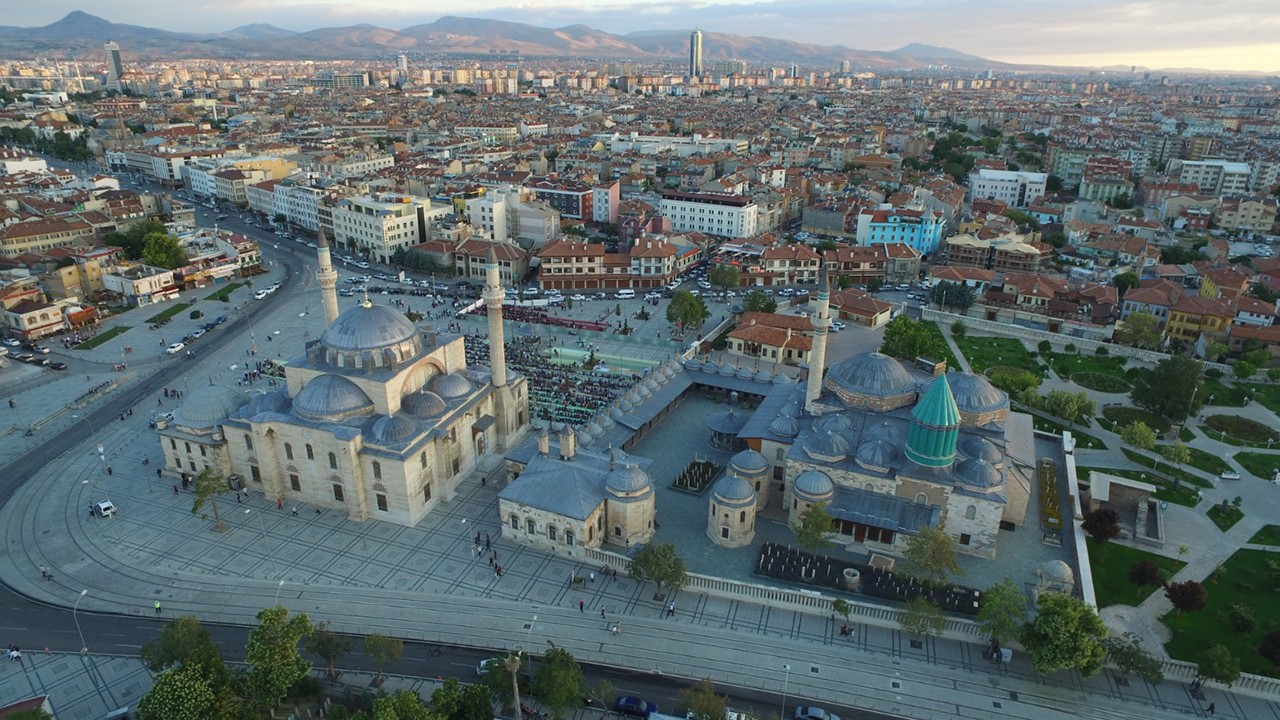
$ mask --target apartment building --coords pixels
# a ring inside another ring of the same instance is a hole
[[[999,170],[980,168],[969,174],[969,200],[990,199],[1004,202],[1011,207],[1024,208],[1029,204],[1044,195],[1048,175],[1045,173]]]
[[[347,155],[339,155],[331,154],[315,158],[312,162],[310,168],[312,172],[338,178],[361,178],[395,166],[394,157],[388,153],[354,153]]]
[[[562,217],[578,220],[591,221],[595,215],[592,197],[594,192],[592,187],[576,181],[548,178],[542,178],[524,183],[526,187],[533,190],[537,199],[545,202],[559,212]]]
[[[1273,197],[1252,196],[1254,197],[1231,197],[1223,199],[1216,212],[1216,224],[1222,229],[1263,234],[1270,233],[1277,220],[1277,200]]]
[[[945,222],[942,214],[920,207],[894,207],[890,205],[882,205],[874,210],[865,210],[859,215],[857,225],[857,243],[862,246],[903,243],[924,255],[929,255],[937,250],[944,234]]]
[[[513,286],[522,282],[529,272],[529,253],[515,244],[479,238],[469,238],[452,247],[452,258],[456,276],[482,282],[486,276],[488,259],[491,248],[498,266],[500,278],[504,285]]]
[[[695,155],[710,155],[720,152],[729,152],[735,155],[746,155],[750,144],[746,139],[730,139],[705,137],[698,133],[688,136],[644,136],[635,131],[625,135],[618,133],[599,133],[594,136],[597,146],[615,155],[630,152],[651,155],[655,155],[669,152],[682,157],[689,157]]]
[[[520,135],[518,126],[514,125],[458,125],[453,130],[453,135],[463,137],[471,137],[478,138],[483,146],[490,146],[509,145],[517,141]]]
[[[1203,333],[1212,339],[1221,339],[1230,328],[1236,312],[1228,302],[1192,294],[1181,297],[1170,308],[1165,330],[1166,337],[1172,340],[1190,343],[1196,342]]]
[[[396,251],[424,242],[429,236],[430,225],[441,220],[452,211],[451,205],[433,204],[429,199],[406,195],[386,194],[373,196],[354,196],[341,199],[331,208],[334,240],[339,246],[358,251],[376,258],[381,262],[389,262]]]
[[[804,244],[794,243],[765,248],[760,258],[760,268],[766,275],[770,284],[788,285],[801,284],[812,284],[817,282],[823,259],[813,247]]]
[[[1202,193],[1216,196],[1244,195],[1249,192],[1252,172],[1248,163],[1219,160],[1172,160],[1168,171],[1182,183],[1198,185]]]
[[[288,223],[316,232],[319,228],[319,206],[326,193],[319,188],[288,182],[274,185],[274,210],[272,217],[276,214],[284,215]]]
[[[114,294],[127,305],[137,307],[166,301],[177,297],[180,290],[172,270],[148,266],[140,263],[118,265],[105,273],[102,278],[105,292]]]
[[[0,230],[0,256],[12,257],[30,253],[42,253],[55,248],[71,246],[88,242],[94,235],[94,229],[90,224],[79,219],[69,219],[58,217],[51,217],[16,222]]]
[[[659,212],[670,221],[672,228],[677,231],[694,231],[716,236],[734,238],[754,237],[758,232],[758,207],[750,198],[739,195],[679,192],[672,191],[662,193]]]
[[[598,183],[592,190],[592,221],[598,224],[617,224],[620,202],[621,204],[620,184],[616,179]]]
[[[537,199],[535,192],[531,189],[503,186],[466,201],[466,210],[469,221],[478,231],[499,242],[518,242],[522,247],[542,248],[560,236],[560,212],[547,203]]]
[[[1038,240],[1038,236],[1034,233],[1025,235],[1019,234],[1009,234],[993,238],[980,238],[968,234],[955,236],[947,240],[947,265],[991,269],[997,272],[1012,272],[1035,273],[1042,271],[1052,262],[1054,248]]]
[[[267,172],[260,170],[244,170],[233,168],[212,173],[218,199],[240,208],[248,208],[248,186],[270,179]]]

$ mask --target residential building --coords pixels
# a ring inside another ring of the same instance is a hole
[[[1216,225],[1222,229],[1261,234],[1270,233],[1277,220],[1277,199],[1273,197],[1225,197],[1217,209]]]
[[[925,255],[930,255],[938,249],[945,229],[944,216],[929,209],[906,207],[893,208],[889,205],[882,205],[874,210],[865,210],[858,216],[857,231],[857,243],[864,246],[878,244],[902,243]]]
[[[813,326],[807,317],[758,312],[748,312],[743,314],[735,328],[728,334],[726,348],[730,354],[762,359],[792,365],[810,362]]]
[[[1165,336],[1172,340],[1188,343],[1195,343],[1203,333],[1207,338],[1216,340],[1224,338],[1236,315],[1230,304],[1222,300],[1217,300],[1189,294],[1178,299],[1169,310],[1168,320],[1165,326]]]
[[[893,305],[855,288],[832,293],[830,300],[830,308],[833,318],[852,321],[870,328],[876,328],[888,323],[892,316]]]
[[[353,196],[339,200],[331,209],[334,245],[357,251],[376,258],[381,262],[389,262],[396,251],[402,248],[406,249],[425,241],[429,236],[431,224],[439,222],[452,211],[451,205],[434,204],[427,198],[394,194],[371,196]]]
[[[738,195],[676,192],[663,192],[659,212],[670,221],[673,229],[677,231],[694,231],[721,237],[734,238],[754,237],[758,232],[758,207],[750,198]]]
[[[0,256],[17,256],[29,253],[40,253],[56,248],[80,245],[89,241],[94,235],[94,228],[83,220],[58,217],[29,219],[14,223],[0,229]]]
[[[772,278],[771,284],[791,285],[816,283],[823,260],[814,248],[804,244],[794,243],[770,247],[764,250],[760,259],[761,269]]]
[[[980,238],[969,234],[953,236],[947,239],[947,265],[992,269],[998,272],[1013,272],[1036,273],[1046,268],[1052,261],[1054,252],[1052,247],[1040,241],[1036,233],[1028,234],[1008,234],[993,238]]]
[[[529,272],[529,253],[517,245],[481,238],[469,238],[452,247],[452,260],[455,271],[455,277],[481,281],[485,278],[492,250],[492,261],[496,262],[500,279],[505,286],[515,286],[523,281]]]
[[[466,206],[469,222],[484,234],[499,242],[515,242],[526,248],[540,248],[560,237],[560,212],[547,203],[539,200],[533,190],[508,186],[504,186],[467,201]]]
[[[571,180],[548,178],[541,178],[526,182],[524,186],[532,190],[537,198],[557,210],[562,218],[589,221],[594,220],[593,187]]]
[[[592,220],[597,224],[617,224],[618,220],[619,206],[621,202],[620,191],[620,183],[616,180],[611,180],[598,183],[593,187],[591,195],[592,203]]]
[[[1249,192],[1252,171],[1248,163],[1219,160],[1174,160],[1170,162],[1169,172],[1177,177],[1178,181],[1185,184],[1197,184],[1203,193],[1216,196],[1243,195]]]
[[[119,302],[135,307],[162,302],[177,298],[181,288],[176,284],[174,271],[145,265],[140,263],[127,263],[111,268],[102,277],[105,292],[117,298]]]
[[[1005,202],[1011,207],[1023,208],[1044,194],[1048,175],[1044,173],[1017,171],[994,170],[981,168],[969,174],[969,190],[968,197],[971,202],[976,199],[993,199]]]

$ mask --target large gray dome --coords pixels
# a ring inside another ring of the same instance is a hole
[[[414,326],[402,313],[389,307],[367,303],[361,303],[342,312],[324,333],[321,340],[324,345],[337,351],[353,351],[372,350],[391,347],[414,338],[417,332]]]
[[[831,463],[837,463],[842,461],[847,457],[849,449],[849,443],[843,436],[827,431],[815,431],[803,443],[804,452],[812,458],[819,461]]]
[[[433,418],[444,414],[448,408],[440,396],[433,392],[424,389],[418,392],[411,393],[402,399],[401,406],[404,411],[417,418]]]
[[[825,382],[827,386],[849,394],[877,397],[890,397],[911,391],[913,382],[908,372],[898,360],[877,352],[855,355],[829,368]]]
[[[993,386],[985,376],[969,373],[947,373],[946,378],[957,407],[963,413],[980,413],[1009,408],[1009,401],[1006,393]]]
[[[755,492],[751,483],[745,479],[733,474],[729,474],[722,477],[713,484],[712,489],[713,495],[720,504],[735,506],[750,504],[755,498]]]
[[[349,380],[338,375],[326,374],[314,378],[294,397],[293,408],[300,417],[311,420],[337,422],[350,417],[367,413],[373,409],[373,403],[359,387]]]
[[[614,493],[628,495],[642,492],[652,487],[651,480],[645,471],[633,463],[625,463],[618,466],[607,475],[605,482],[606,488]]]
[[[247,403],[247,397],[237,389],[221,385],[203,385],[192,391],[175,413],[175,424],[181,425],[195,429],[211,427],[226,419]]]
[[[397,414],[392,416],[384,416],[376,420],[370,432],[375,442],[385,445],[395,444],[416,434],[418,425],[406,416]]]
[[[809,470],[799,474],[792,483],[792,489],[793,493],[808,501],[824,501],[830,498],[834,492],[834,484],[826,474],[815,470]]]
[[[747,475],[752,475],[769,470],[769,462],[763,455],[752,449],[748,448],[741,451],[731,457],[729,464],[731,468]]]

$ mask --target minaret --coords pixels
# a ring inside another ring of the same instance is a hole
[[[825,355],[828,333],[832,323],[829,310],[830,300],[830,288],[827,270],[823,259],[821,268],[817,305],[812,321],[814,328],[814,335],[809,362],[809,369],[805,397],[805,409],[812,414],[815,404],[821,392],[825,362]]]
[[[493,244],[489,246],[486,269],[486,281],[481,295],[487,307],[490,354],[490,366],[494,388],[507,385],[505,363],[505,345],[503,319],[503,304],[505,293],[500,276]]]
[[[323,229],[319,229],[317,240],[317,254],[318,258],[317,279],[320,286],[326,319],[326,327],[333,324],[337,318],[339,313],[336,289],[338,274],[333,268],[331,262],[329,243]]]

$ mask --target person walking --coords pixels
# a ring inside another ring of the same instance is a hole
[[[298,515],[298,508],[296,505],[291,507],[291,515],[295,517],[299,516]]]
[[[666,617],[670,617],[674,615],[675,611],[675,605],[674,600],[668,604],[667,609]]]
[[[177,485],[175,483],[172,487],[173,488],[173,492],[174,496],[179,494],[179,490]]]
[[[601,605],[600,612],[602,619],[606,619],[606,611],[605,606]]]
[[[109,476],[113,476],[113,469],[112,465],[107,467],[107,472]]]
[[[620,635],[620,623],[614,623],[612,630],[613,635],[616,636]]]
[[[162,610],[161,609],[161,603],[157,600],[154,604],[154,608],[155,614],[161,614]]]
[[[278,497],[277,502],[277,509],[283,509],[283,502],[282,498]]]
[[[241,503],[242,502],[242,498],[241,494],[239,490],[238,491],[237,489],[236,494],[237,503]]]
[[[579,601],[580,614],[581,613],[585,612],[585,601],[581,599]]]

